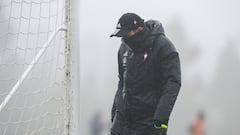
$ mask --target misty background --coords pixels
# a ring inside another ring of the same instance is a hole
[[[113,101],[114,95],[117,89],[118,78],[117,59],[117,53],[121,40],[117,38],[109,38],[109,36],[115,29],[117,22],[121,15],[127,12],[133,12],[138,14],[146,20],[153,19],[158,20],[163,23],[167,37],[173,42],[180,54],[182,73],[182,87],[170,119],[169,126],[168,135],[190,135],[190,127],[194,123],[199,112],[203,112],[205,116],[204,122],[206,135],[236,135],[240,134],[239,124],[240,118],[239,95],[240,77],[240,50],[239,46],[240,42],[240,16],[239,11],[240,5],[240,1],[236,0],[184,0],[180,1],[174,0],[165,1],[161,0],[150,0],[146,1],[132,0],[103,0],[99,1],[95,0],[81,0],[80,3],[80,130],[82,135],[104,135],[109,133],[111,108]],[[98,131],[98,134],[93,132],[93,130]]]
[[[206,135],[239,135],[240,131],[238,127],[240,119],[239,95],[240,79],[240,24],[240,0],[170,0],[166,1],[160,0],[150,0],[146,1],[134,0],[80,0],[79,8],[80,12],[80,36],[80,48],[79,52],[80,58],[80,101],[79,105],[80,111],[80,128],[81,135],[109,135],[111,112],[114,96],[117,89],[118,77],[117,52],[122,41],[118,38],[109,38],[110,34],[114,32],[117,22],[121,15],[127,12],[133,12],[138,14],[147,21],[151,19],[158,20],[163,24],[167,37],[173,42],[180,54],[182,73],[182,87],[169,121],[168,135],[190,135],[190,131],[200,111],[205,117],[204,122]],[[8,130],[7,134],[19,133],[23,132],[29,134],[33,131],[40,132],[44,134],[62,134],[64,126],[64,101],[63,97],[65,90],[64,78],[65,80],[64,52],[65,42],[64,33],[59,33],[40,61],[39,65],[35,67],[24,85],[18,91],[5,110],[0,116],[0,133],[3,134],[4,130]],[[12,87],[46,41],[51,33],[64,23],[64,17],[65,9],[64,0],[0,0],[0,101],[2,102]],[[46,114],[51,112],[54,116]],[[25,131],[26,126],[30,129]],[[30,122],[24,123],[25,120]],[[60,100],[53,99],[60,98]],[[23,107],[23,109],[16,108]]]

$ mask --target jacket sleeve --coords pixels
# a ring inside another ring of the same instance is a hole
[[[173,45],[170,41],[166,39],[163,44],[164,44],[162,48],[161,48],[159,52],[160,52],[159,66],[158,67],[163,80],[162,81],[159,85],[161,85],[159,92],[161,93],[159,98],[157,107],[155,111],[154,117],[153,119],[161,122],[168,125],[168,121],[174,105],[178,95],[181,85],[181,75],[180,62],[178,53]]]
[[[119,48],[118,57],[118,77],[119,79],[118,84],[118,88],[115,94],[115,95],[112,107],[111,116],[111,121],[113,122],[116,112],[117,107],[116,106],[117,102],[116,104],[117,100],[117,97],[120,92],[118,92],[122,89],[123,83],[123,79],[122,81],[123,76],[122,78],[123,72],[122,66],[121,62],[122,64],[121,59],[121,55],[120,57],[121,53],[120,49]]]

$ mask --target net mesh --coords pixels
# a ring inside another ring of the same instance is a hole
[[[66,132],[65,125],[67,119],[65,110],[67,105],[66,96],[66,63],[66,33],[62,31],[55,32],[65,24],[66,16],[66,4],[64,0],[0,0],[0,103],[2,103],[13,87],[28,67],[39,52],[44,46],[43,46],[49,38],[51,34],[55,34],[55,36],[50,44],[48,44],[45,51],[40,59],[36,62],[26,78],[23,81],[4,108],[0,112],[0,135],[36,135],[40,134],[47,135],[49,134],[54,135],[64,134]]]

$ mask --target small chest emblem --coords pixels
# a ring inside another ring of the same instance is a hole
[[[143,56],[143,61],[145,62],[148,56],[148,53],[146,51]]]

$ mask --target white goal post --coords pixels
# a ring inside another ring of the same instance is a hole
[[[71,0],[0,0],[0,77],[0,135],[46,135],[80,135],[79,118],[80,113],[79,108],[79,37],[79,1]]]

